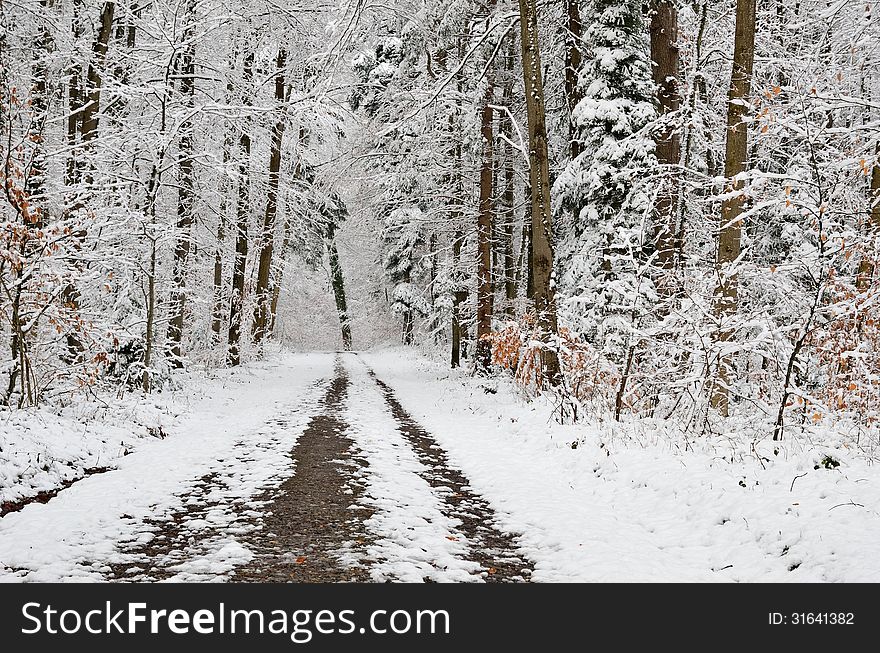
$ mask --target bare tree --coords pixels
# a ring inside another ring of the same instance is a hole
[[[583,35],[583,25],[580,10],[580,0],[564,0],[567,20],[565,34],[565,94],[567,102],[569,115],[568,126],[569,156],[573,161],[582,151],[582,144],[578,136],[578,132],[571,118],[580,99],[580,89],[578,78],[583,57],[581,50],[581,42]]]
[[[284,105],[286,89],[284,70],[286,65],[287,51],[279,47],[276,60],[275,87],[275,99],[278,105],[279,114],[273,127],[270,153],[267,203],[261,232],[257,284],[255,295],[256,306],[252,331],[255,343],[259,344],[267,334],[270,320],[271,295],[269,290],[276,225],[277,205],[283,142],[286,120]]]
[[[475,363],[478,371],[486,373],[491,365],[491,344],[488,338],[491,333],[494,304],[494,292],[492,274],[492,235],[494,219],[494,174],[494,79],[491,71],[487,74],[486,87],[481,116],[482,159],[481,157],[479,204],[477,230],[477,322]]]
[[[538,31],[537,0],[519,0],[523,72],[528,120],[531,197],[531,218],[532,272],[534,279],[534,297],[537,319],[538,336],[544,344],[541,356],[543,378],[553,387],[561,383],[559,360],[555,344],[551,342],[557,335],[557,319],[553,278],[554,260],[552,217],[550,202],[550,186],[545,103]]]
[[[182,350],[186,297],[185,287],[192,236],[192,227],[195,220],[194,211],[194,154],[195,62],[194,28],[195,24],[195,0],[190,0],[187,7],[187,25],[183,32],[184,47],[179,59],[179,93],[184,99],[185,115],[179,129],[177,231],[173,260],[171,303],[172,309],[167,332],[167,351],[172,367],[182,367]]]
[[[503,264],[501,276],[504,282],[505,312],[508,318],[514,318],[517,294],[516,263],[514,255],[514,231],[516,223],[515,196],[516,152],[513,143],[515,138],[511,115],[501,117],[500,131],[505,142],[503,165],[503,184],[499,214],[502,230]],[[515,39],[510,38],[508,51],[505,57],[505,76],[502,97],[503,104],[509,112],[513,103],[513,96],[515,56]]]
[[[738,294],[736,266],[741,253],[742,224],[740,218],[745,206],[744,181],[741,175],[748,169],[748,126],[744,119],[748,111],[755,54],[756,0],[737,0],[733,66],[728,100],[725,163],[725,172],[728,188],[722,204],[717,244],[717,268],[719,284],[715,292],[714,313],[721,326],[716,337],[722,348],[731,338],[734,332],[723,323],[737,312]],[[729,413],[729,398],[728,385],[731,379],[729,354],[720,354],[718,362],[718,377],[712,392],[711,405],[724,415]]]
[[[663,174],[662,186],[658,193],[654,209],[655,237],[659,267],[667,273],[674,267],[676,244],[677,215],[679,192],[679,177],[678,170],[681,156],[680,133],[671,117],[680,109],[680,96],[678,88],[679,60],[677,7],[673,0],[655,0],[650,25],[651,56],[653,64],[653,78],[657,88],[657,100],[662,112],[661,126],[655,134],[657,160],[668,169]],[[671,290],[669,279],[663,279],[660,284],[660,289],[667,293]]]
[[[248,118],[243,118],[239,138],[238,165],[238,192],[236,230],[236,243],[234,264],[232,274],[232,294],[230,300],[230,311],[228,335],[227,365],[238,366],[241,362],[241,325],[245,296],[245,275],[249,244],[248,227],[250,215],[250,196],[249,187],[250,183],[249,166],[251,147],[250,122]],[[254,55],[252,47],[245,41],[242,71],[243,89],[242,105],[247,106],[250,102],[253,75]]]
[[[880,144],[876,149],[877,160],[871,169],[871,178],[868,196],[869,210],[869,218],[867,227],[868,233],[876,239],[880,234]],[[857,288],[863,292],[870,287],[875,271],[875,263],[870,253],[866,252],[860,262],[857,281]]]
[[[224,288],[223,266],[229,204],[229,197],[232,186],[229,168],[231,153],[234,146],[232,136],[232,122],[222,118],[221,123],[224,127],[224,132],[222,156],[222,173],[219,189],[220,196],[216,234],[216,243],[213,270],[213,306],[211,323],[212,341],[215,345],[220,343],[224,314],[226,310],[226,295]],[[232,76],[235,69],[237,54],[234,46],[229,61],[229,66],[225,92],[225,103],[233,102],[234,88]]]
[[[91,143],[97,136],[101,102],[102,82],[102,71],[106,56],[112,31],[116,2],[105,2],[99,20],[99,25],[93,47],[93,58],[89,65],[87,77],[87,84],[85,92],[85,102],[82,108],[81,117],[81,138],[84,145]]]
[[[352,334],[342,269],[340,262],[336,240],[336,224],[332,223],[328,231],[327,244],[332,289],[339,319],[343,346],[345,351],[350,351],[352,347]]]

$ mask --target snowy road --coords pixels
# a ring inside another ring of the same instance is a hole
[[[174,436],[123,459],[119,469],[81,480],[44,505],[33,504],[0,520],[1,580],[276,581],[524,581],[533,567],[518,551],[515,537],[496,528],[497,518],[486,500],[473,493],[461,472],[449,466],[446,455],[397,402],[390,388],[378,381],[357,355],[314,354],[289,357],[282,363],[259,370],[247,389],[232,388],[196,411]]]
[[[515,582],[534,581],[826,581],[880,581],[880,484],[876,467],[854,456],[832,471],[813,465],[816,452],[795,452],[765,464],[723,460],[704,442],[704,451],[672,451],[665,442],[611,437],[598,425],[553,425],[546,406],[525,403],[503,382],[472,379],[418,357],[394,350],[361,354],[288,354],[212,382],[164,440],[149,441],[118,461],[118,469],[84,478],[45,504],[33,504],[0,519],[0,581],[66,580]]]

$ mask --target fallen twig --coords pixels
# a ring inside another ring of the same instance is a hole
[[[829,511],[834,509],[838,507],[844,506],[851,505],[864,508],[863,504],[856,503],[852,501],[849,501],[849,502],[836,505],[830,508],[829,507]]]
[[[790,488],[790,493],[791,491],[792,493],[794,484],[797,479],[807,475],[806,471],[805,473],[795,476],[793,480],[792,481]]]

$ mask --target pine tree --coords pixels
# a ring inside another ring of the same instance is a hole
[[[646,129],[656,115],[648,42],[640,5],[622,0],[595,0],[592,5],[592,19],[583,39],[584,64],[579,79],[581,99],[571,116],[584,149],[566,168],[555,186],[561,223],[558,229],[562,275],[561,286],[569,301],[562,313],[577,333],[600,345],[607,345],[612,358],[621,358],[631,318],[650,291],[650,282],[638,275],[645,251],[643,221],[652,206],[643,179],[646,171],[655,165],[655,145]]]
[[[384,253],[382,263],[387,278],[392,285],[390,300],[392,313],[401,316],[403,321],[402,338],[404,344],[413,344],[414,318],[416,314],[426,317],[428,310],[427,303],[419,289],[413,282],[416,255],[417,249],[425,242],[418,226],[425,220],[424,214],[416,207],[407,207],[394,210],[387,217],[382,235]]]

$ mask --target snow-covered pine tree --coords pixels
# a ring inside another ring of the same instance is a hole
[[[384,253],[382,263],[388,280],[392,285],[390,300],[392,313],[402,316],[403,324],[402,337],[404,344],[413,344],[414,318],[416,314],[427,317],[429,307],[420,290],[413,282],[416,253],[417,248],[425,242],[418,226],[424,221],[424,214],[416,207],[403,207],[393,210],[386,219],[382,237]]]
[[[656,115],[648,40],[641,5],[623,0],[594,0],[591,4],[583,46],[585,57],[579,80],[581,98],[571,116],[584,148],[557,179],[555,193],[560,222],[558,233],[562,299],[560,306],[563,319],[577,334],[605,348],[610,359],[621,360],[635,319],[642,313],[653,292],[651,281],[644,272],[648,257],[646,222],[651,206],[644,175],[655,165],[654,144],[647,129]]]

